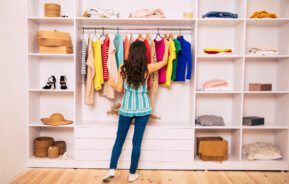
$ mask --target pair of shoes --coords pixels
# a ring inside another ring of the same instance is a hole
[[[112,178],[113,179],[115,176],[115,169],[110,169],[105,175],[103,178],[103,182],[110,182]],[[129,182],[133,182],[137,180],[139,177],[139,175],[137,174],[129,174],[128,182],[129,180]]]
[[[46,84],[43,88],[44,89],[56,89],[56,79],[54,75],[53,75],[49,78],[48,79],[48,80]],[[67,81],[66,76],[60,76],[60,87],[63,91],[64,90],[68,89],[67,84],[66,85]]]

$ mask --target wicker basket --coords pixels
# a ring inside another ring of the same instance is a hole
[[[66,151],[66,142],[64,141],[55,141],[54,144],[54,146],[58,146],[59,148],[59,155],[63,155]]]
[[[50,158],[55,158],[59,157],[59,147],[57,146],[49,146],[47,149],[49,159]]]
[[[45,3],[44,6],[45,13],[45,17],[60,17],[61,6],[59,4],[51,3]]]
[[[48,147],[53,145],[54,143],[54,139],[50,137],[39,137],[34,140],[34,156],[39,158],[43,158],[48,156],[47,149]]]

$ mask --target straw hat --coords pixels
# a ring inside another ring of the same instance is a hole
[[[63,115],[59,113],[53,113],[55,114],[51,114],[50,118],[42,118],[41,120],[44,124],[49,125],[56,126],[60,125],[64,125],[73,123],[73,122],[69,120],[65,120]]]

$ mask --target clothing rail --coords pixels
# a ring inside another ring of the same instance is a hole
[[[192,28],[184,28],[168,27],[137,27],[108,27],[82,27],[82,31],[84,32],[84,30],[99,30],[106,31],[104,30],[112,31],[114,30],[117,31],[136,30],[148,30],[152,31],[155,30],[159,32],[160,31],[190,31],[194,31],[194,29]]]

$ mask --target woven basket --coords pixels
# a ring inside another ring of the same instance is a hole
[[[66,151],[66,142],[64,141],[55,141],[54,144],[54,146],[58,146],[59,148],[59,155],[63,155]]]
[[[44,6],[45,13],[45,17],[60,17],[61,6],[59,4],[51,3],[45,3]]]
[[[51,137],[39,137],[34,140],[34,156],[39,158],[43,158],[48,156],[47,149],[48,147],[53,145],[54,143],[54,139]]]
[[[49,159],[50,158],[55,158],[59,157],[59,147],[57,146],[49,146],[47,149]]]

